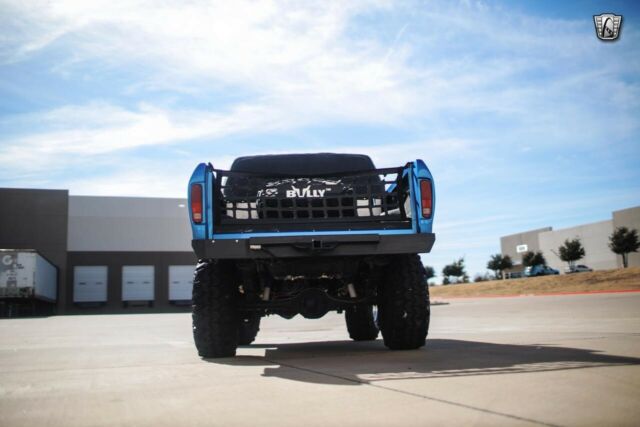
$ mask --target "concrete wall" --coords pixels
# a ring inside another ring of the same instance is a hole
[[[185,309],[172,306],[168,300],[168,269],[170,265],[195,265],[197,261],[191,246],[192,235],[189,223],[186,199],[117,197],[70,196],[69,200],[68,263],[68,274],[66,284],[69,291],[66,302],[71,312],[99,312],[106,313],[140,311],[165,311],[175,309]],[[100,307],[83,308],[73,304],[73,282],[74,266],[102,265],[108,267],[107,304]],[[122,300],[122,267],[127,265],[153,265],[155,273],[155,294],[153,307],[124,307]]]
[[[526,244],[529,251],[542,251],[549,266],[564,272],[567,264],[559,259],[559,253],[558,249],[566,239],[580,238],[585,250],[585,257],[576,263],[586,265],[596,270],[622,268],[622,257],[615,254],[609,248],[609,238],[615,228],[623,226],[640,231],[640,206],[612,212],[612,219],[559,230],[553,230],[549,227],[501,237],[501,251],[503,255],[509,255],[517,265],[521,260],[521,255],[516,252],[516,246]],[[629,266],[640,266],[640,253],[631,253],[629,257]],[[512,271],[519,271],[518,266]]]
[[[539,234],[540,247],[546,259],[549,266],[558,270],[563,273],[568,264],[560,260],[558,248],[563,245],[565,240],[570,239],[579,238],[585,250],[585,257],[576,263],[587,265],[595,270],[604,269],[612,269],[617,267],[615,254],[611,252],[608,246],[608,240],[613,230],[613,221],[607,220],[568,228],[544,232]]]
[[[186,199],[176,199],[115,197],[71,196],[69,202],[68,250],[73,252],[88,251],[145,251],[192,252],[191,243],[192,236],[189,223]]]
[[[613,212],[613,228],[624,226],[630,229],[636,229],[640,236],[640,207],[630,208]],[[629,254],[629,267],[633,266],[637,267],[640,266],[640,252],[638,252]],[[622,268],[623,265],[621,256],[617,256],[617,265]]]
[[[501,237],[501,254],[510,256],[514,263],[515,264],[521,264],[523,253],[517,253],[517,246],[522,245],[527,245],[527,250],[535,252],[540,250],[539,235],[540,233],[552,230],[551,226],[538,229]]]
[[[34,249],[58,268],[58,313],[64,312],[64,302],[67,297],[65,285],[66,281],[67,244],[68,190],[15,189],[0,188],[0,248],[7,249]]]

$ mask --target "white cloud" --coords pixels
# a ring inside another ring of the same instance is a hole
[[[56,104],[36,112],[0,118],[0,181],[5,185],[67,187],[75,194],[182,196],[186,179],[196,162],[212,160],[217,167],[227,167],[235,155],[288,151],[366,152],[381,166],[395,166],[417,157],[426,159],[437,180],[441,238],[440,255],[453,259],[466,245],[465,234],[476,236],[470,246],[491,251],[504,227],[526,227],[526,218],[501,217],[495,198],[477,201],[483,185],[498,194],[515,193],[532,181],[541,186],[564,181],[563,171],[538,170],[530,165],[511,165],[515,155],[539,156],[562,148],[581,154],[591,149],[608,150],[608,146],[637,133],[640,89],[634,76],[640,71],[638,32],[627,26],[620,42],[605,45],[596,40],[589,16],[585,22],[527,16],[484,4],[394,3],[367,1],[250,2],[60,1],[0,1],[0,67],[23,64],[71,81],[95,74],[95,83],[113,90],[112,96]],[[262,135],[290,135],[303,128],[330,127],[337,124],[382,129],[398,137],[352,143],[302,143],[272,147],[262,144]],[[239,134],[254,136],[255,146],[229,144]],[[125,73],[124,83],[99,80],[113,71]],[[171,152],[174,158],[146,159],[154,151]],[[179,100],[157,102],[152,95],[162,92]],[[544,215],[557,214],[560,207],[550,207]],[[189,101],[202,95],[197,105],[189,106]],[[477,259],[472,264],[481,269],[483,260]],[[580,173],[592,176],[594,172],[583,168]]]
[[[20,119],[45,128],[39,131],[32,131],[24,136],[5,138],[0,137],[0,166],[9,169],[17,168],[35,170],[51,165],[53,161],[72,163],[79,160],[86,161],[87,157],[104,155],[109,153],[141,147],[171,144],[204,137],[218,138],[248,129],[273,130],[285,126],[284,118],[280,116],[280,112],[264,107],[238,105],[226,113],[199,111],[169,111],[145,105],[134,111],[127,110],[104,104],[91,104],[82,106],[66,107]]]
[[[282,107],[294,103],[299,107],[303,98],[310,114],[329,114],[337,106],[346,102],[341,114],[363,118],[375,111],[371,102],[365,102],[365,97],[386,98],[385,114],[377,113],[378,119],[385,121],[410,109],[411,92],[401,84],[406,74],[401,64],[385,61],[386,46],[371,39],[356,41],[345,35],[350,19],[365,8],[376,7],[376,2],[219,2],[214,4],[206,2],[91,2],[59,1],[33,8],[15,2],[13,9],[22,19],[18,20],[22,37],[15,38],[12,49],[3,56],[15,61],[57,44],[67,48],[72,54],[69,58],[70,68],[81,61],[100,61],[104,63],[148,67],[155,85],[168,75],[173,79],[206,81],[209,86],[222,84],[252,92],[256,97],[268,99],[269,104]],[[9,25],[4,34],[16,30]]]
[[[361,123],[421,129],[446,141],[470,139],[452,119],[465,120],[468,114],[485,114],[508,121],[515,133],[540,134],[538,145],[553,144],[558,137],[584,145],[586,136],[627,135],[638,127],[634,118],[640,93],[637,85],[610,78],[611,71],[620,69],[613,60],[605,70],[585,68],[567,76],[553,75],[557,63],[581,65],[593,60],[585,51],[594,41],[584,39],[576,22],[531,18],[484,6],[390,5],[377,2],[242,2],[224,3],[195,2],[97,1],[63,1],[39,3],[7,2],[5,7],[15,19],[4,20],[0,34],[6,46],[0,54],[5,61],[25,61],[41,52],[56,48],[67,54],[56,70],[68,69],[72,76],[76,65],[89,62],[93,68],[108,67],[140,68],[147,77],[132,82],[122,91],[133,96],[138,87],[163,86],[194,92],[238,91],[239,99],[196,109],[154,106],[144,100],[138,108],[125,108],[103,102],[67,106],[31,116],[37,126],[26,135],[0,140],[5,157],[36,165],[41,155],[98,155],[128,148],[172,144],[200,138],[216,139],[239,132],[263,133],[329,123]],[[379,21],[399,15],[403,18],[386,38],[357,23],[358,17],[377,12]],[[526,73],[553,74],[545,79],[545,90],[519,77]],[[500,21],[501,31],[494,31],[492,26],[477,23]],[[560,25],[566,30],[560,39],[551,30]],[[477,52],[467,47],[472,36]],[[603,60],[612,59],[611,53],[603,53]],[[601,114],[604,107],[616,114]],[[465,55],[455,54],[465,47]],[[500,136],[492,144],[502,144]],[[611,102],[609,93],[618,94]]]

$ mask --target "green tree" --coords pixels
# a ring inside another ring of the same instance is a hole
[[[538,265],[546,265],[546,261],[541,251],[534,252],[530,251],[524,254],[522,258],[523,264],[526,267]]]
[[[572,240],[566,239],[563,245],[558,248],[559,256],[562,261],[567,262],[570,269],[572,269],[576,261],[582,259],[585,255],[585,251],[583,247],[579,238],[576,238]]]
[[[638,239],[638,234],[636,229],[629,229],[626,227],[617,227],[610,237],[609,248],[615,253],[622,256],[624,269],[628,267],[628,253],[637,252],[640,247],[640,242]]]
[[[494,254],[490,259],[487,264],[487,268],[493,271],[497,279],[503,279],[503,271],[513,267],[513,263],[511,259],[508,255],[503,256],[502,254]]]
[[[468,277],[465,270],[464,262],[464,258],[461,258],[448,265],[443,268],[442,273],[444,278],[443,283],[444,284],[452,283],[451,277],[456,277],[456,284],[460,278],[463,283],[468,282]]]
[[[429,279],[430,279],[436,276],[434,268],[431,266],[424,266],[424,272],[425,282],[428,283]]]

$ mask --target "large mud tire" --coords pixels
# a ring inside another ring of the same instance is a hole
[[[378,321],[385,345],[392,350],[405,350],[416,349],[424,346],[429,327],[430,313],[430,306],[428,286],[424,278],[424,268],[418,255],[396,255],[386,270],[384,280],[379,286],[379,314]]]
[[[239,319],[237,306],[238,290],[234,283],[234,270],[232,262],[220,260],[205,260],[199,262],[196,268],[193,286],[193,309],[192,316],[193,334],[196,347],[200,356],[206,358],[234,357],[238,344]]]
[[[374,340],[378,337],[379,331],[376,321],[374,310],[372,305],[356,305],[348,307],[345,311],[345,319],[349,336],[355,341],[367,341]]]
[[[255,339],[259,330],[260,323],[261,317],[258,315],[250,315],[245,318],[241,318],[240,321],[238,331],[238,345],[248,345],[252,343]]]

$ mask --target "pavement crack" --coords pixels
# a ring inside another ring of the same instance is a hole
[[[395,388],[357,379],[329,373],[313,369],[301,367],[275,360],[263,359],[274,364],[301,371],[317,375],[325,376],[351,383],[359,384],[405,395],[422,399],[459,407],[471,410],[506,418],[550,427],[563,427],[559,425],[516,415],[479,407],[463,403],[412,392],[403,390],[395,389]]]

